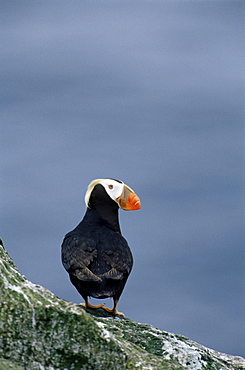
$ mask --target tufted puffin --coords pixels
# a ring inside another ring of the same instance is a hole
[[[85,196],[86,212],[82,221],[71,231],[65,235],[62,245],[62,262],[69,275],[71,281],[83,298],[85,302],[84,306],[87,308],[102,308],[113,314],[123,314],[118,311],[118,302],[132,268],[133,262],[133,258],[127,242],[121,234],[118,216],[118,209],[121,208],[125,210],[139,210],[141,206],[139,198],[131,188],[119,180],[111,179],[97,179],[92,181],[89,185]],[[101,299],[113,296],[114,306],[111,310],[102,304],[96,306],[89,304],[88,296]]]

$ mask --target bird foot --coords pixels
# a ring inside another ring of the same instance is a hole
[[[103,309],[110,313],[114,315],[119,315],[124,317],[125,315],[123,313],[118,311],[113,308],[114,309],[110,309],[106,307],[102,307]]]
[[[88,302],[86,303],[81,303],[79,304],[87,308],[91,308],[93,309],[100,308],[104,308],[102,307],[106,304],[104,303],[103,303],[99,305],[93,305]]]

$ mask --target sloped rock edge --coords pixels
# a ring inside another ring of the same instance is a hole
[[[160,331],[149,325],[138,324],[128,319],[110,317],[101,310],[95,310],[98,317],[92,316],[81,307],[58,298],[48,290],[27,280],[19,272],[3,246],[0,245],[0,261],[1,275],[0,279],[1,295],[1,310],[0,314],[1,322],[0,356],[3,361],[10,361],[9,369],[40,369],[44,370],[63,369],[99,369],[177,369],[240,370],[245,369],[245,360],[241,358],[222,354],[208,349],[184,337]],[[4,368],[0,360],[0,370]]]
[[[1,306],[0,317],[1,321],[0,356],[4,361],[8,360],[28,370],[43,369],[48,370],[77,369],[112,369],[172,369],[176,368],[163,359],[147,352],[130,343],[126,346],[121,346],[121,342],[111,337],[105,336],[105,332],[90,314],[86,312],[82,307],[65,301],[59,298],[46,289],[27,280],[19,272],[3,246],[0,245],[0,264],[1,274],[0,278],[1,296]]]
[[[200,369],[213,370],[217,369],[228,370],[240,370],[245,369],[245,360],[241,357],[224,354],[207,348],[183,336],[161,331],[148,324],[142,324],[136,323],[126,318],[123,322],[119,322],[115,324],[111,322],[107,324],[107,319],[100,318],[103,328],[109,332],[114,332],[115,337],[124,337],[129,342],[137,343],[140,348],[144,348],[148,353],[153,353],[166,359],[169,360],[185,369],[191,369],[195,370]]]

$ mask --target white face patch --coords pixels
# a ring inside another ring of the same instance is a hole
[[[124,186],[124,183],[119,183],[118,181],[111,179],[95,179],[97,180],[93,180],[89,185],[87,191],[85,195],[85,203],[87,207],[89,202],[90,196],[94,188],[97,184],[101,184],[105,189],[107,193],[114,201],[122,194]]]
[[[111,179],[103,179],[101,182],[101,183],[104,187],[109,196],[115,201],[121,195],[123,191],[124,184]]]

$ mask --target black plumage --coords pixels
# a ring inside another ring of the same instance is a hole
[[[106,179],[94,180],[90,185],[87,196],[88,200],[86,213],[83,219],[74,230],[71,231],[66,235],[62,244],[62,262],[70,277],[72,283],[85,300],[85,306],[94,308],[101,307],[114,314],[119,314],[117,308],[119,298],[122,292],[133,265],[133,258],[127,242],[121,234],[118,217],[118,212],[119,206],[124,209],[140,209],[140,200],[131,189],[122,183],[116,180]],[[89,295],[95,298],[102,298],[113,297],[114,302],[114,306],[112,310],[108,309],[104,305],[92,306],[88,300]],[[132,206],[126,208],[121,204],[122,196],[114,197],[122,191],[135,200],[130,201]],[[113,188],[116,193],[113,195],[110,194]]]

